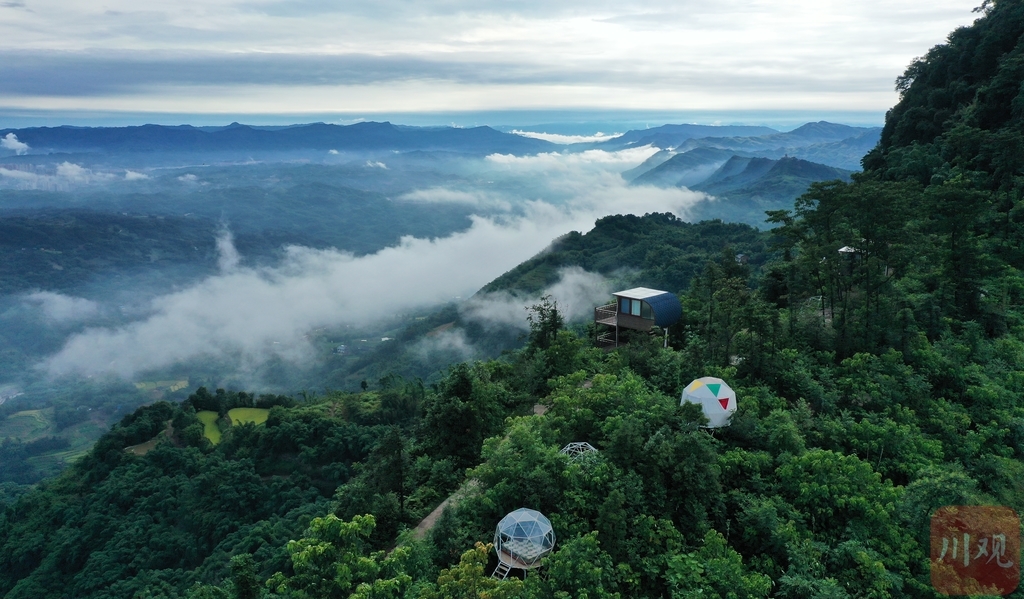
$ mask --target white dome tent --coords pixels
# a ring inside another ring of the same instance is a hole
[[[508,514],[498,523],[494,538],[494,545],[499,563],[493,574],[494,577],[504,579],[511,568],[532,569],[540,566],[541,559],[553,549],[555,542],[555,534],[547,517],[534,509],[520,508]]]
[[[701,404],[704,415],[709,419],[708,428],[718,428],[728,426],[732,415],[737,410],[737,400],[736,393],[722,379],[714,377],[702,377],[691,382],[683,391],[680,404],[691,403]]]

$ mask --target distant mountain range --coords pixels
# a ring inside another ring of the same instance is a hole
[[[503,153],[521,155],[555,150],[560,147],[547,141],[501,132],[489,127],[460,128],[446,127],[417,127],[397,126],[387,122],[364,122],[346,126],[320,123],[280,127],[255,127],[236,123],[222,128],[199,128],[186,125],[180,126],[147,125],[128,127],[46,127],[15,129],[0,129],[0,139],[12,132],[35,153],[88,152],[113,153],[142,152],[211,152],[316,150],[329,151],[384,151],[445,150],[471,154]]]
[[[647,165],[652,165],[640,171],[631,180],[632,185],[651,185],[661,187],[685,186],[690,187],[703,181],[736,154],[732,151],[709,147],[699,147],[686,152],[674,154],[667,150],[661,150],[634,170],[640,169]],[[622,175],[628,178],[628,171]],[[652,164],[653,159],[658,161]]]
[[[629,133],[604,143],[614,144],[621,139],[630,139],[629,144],[652,145],[661,149],[641,164],[621,174],[630,184],[661,187],[685,187],[713,195],[716,201],[699,204],[690,218],[724,218],[756,225],[764,224],[764,210],[785,209],[814,182],[838,179],[849,180],[851,172],[859,169],[860,159],[877,144],[881,129],[854,127],[825,122],[806,124],[792,131],[750,136],[743,135],[682,138],[684,131],[663,131],[643,136],[648,130]],[[667,140],[680,143],[674,146],[663,144]]]
[[[662,126],[640,130],[632,130],[612,139],[595,144],[602,149],[612,150],[649,145],[665,149],[676,147],[691,139],[696,139],[713,137],[740,138],[763,136],[779,134],[777,130],[761,126],[717,126],[684,124],[678,125],[668,124]]]
[[[126,127],[44,127],[0,130],[0,138],[14,133],[19,144],[27,144],[27,156],[8,155],[3,161],[28,163],[42,155],[53,161],[77,161],[129,156],[137,164],[150,167],[186,159],[194,162],[313,160],[328,153],[351,154],[358,153],[387,154],[395,159],[427,161],[493,154],[527,155],[548,152],[576,152],[592,149],[611,151],[652,146],[660,149],[641,164],[621,174],[630,184],[663,187],[686,187],[715,196],[715,211],[700,216],[730,218],[757,225],[763,224],[763,209],[787,208],[812,182],[846,177],[859,167],[860,159],[877,144],[881,129],[849,126],[821,121],[806,124],[786,133],[760,126],[670,124],[626,133],[602,142],[566,145],[500,131],[484,126],[471,128],[402,126],[386,122],[366,122],[349,125],[319,123],[272,127],[253,126],[236,123],[223,127],[208,127],[149,125]]]
[[[727,151],[728,155],[714,154],[720,165],[732,155],[761,157],[776,159],[791,156],[851,171],[860,170],[860,159],[878,143],[882,128],[854,127],[822,121],[807,124],[788,132],[781,132],[765,127],[714,127],[690,125],[673,125],[629,132],[593,146],[602,149],[617,149],[650,145],[662,150],[646,168],[635,168],[622,174],[627,180],[641,184],[665,186],[688,185],[672,179],[667,172],[653,173],[648,179],[637,179],[674,156],[702,148]],[[683,173],[685,165],[691,164],[692,156],[670,167],[673,171]],[[707,163],[693,164],[695,168],[704,167]],[[697,156],[712,156],[706,152]],[[688,181],[693,182],[693,177],[688,177]]]
[[[717,218],[756,225],[764,224],[766,210],[791,209],[794,200],[805,192],[813,182],[835,180],[850,180],[850,171],[791,157],[775,160],[767,158],[733,156],[704,181],[691,187],[697,191],[703,191],[715,197],[715,201],[699,203],[690,216],[694,221],[710,218]]]

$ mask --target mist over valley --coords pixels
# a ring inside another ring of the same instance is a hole
[[[60,403],[83,388],[118,391],[98,405],[72,400],[72,408],[101,423],[142,402],[182,396],[200,385],[276,392],[355,388],[389,374],[434,381],[452,361],[492,357],[519,344],[526,329],[526,308],[546,294],[558,301],[570,322],[584,323],[593,305],[604,303],[614,285],[632,282],[629,268],[592,272],[568,264],[541,287],[477,293],[488,283],[532,257],[572,230],[587,233],[598,219],[611,214],[671,213],[685,219],[721,218],[763,224],[763,200],[735,208],[717,196],[696,191],[733,156],[776,155],[821,144],[873,134],[875,130],[818,123],[784,134],[766,127],[664,126],[617,135],[536,138],[536,133],[363,123],[350,126],[215,127],[39,128],[0,131],[5,153],[0,159],[0,348],[4,353],[0,384],[13,399],[7,410]],[[767,207],[788,206],[812,179],[800,180]]]

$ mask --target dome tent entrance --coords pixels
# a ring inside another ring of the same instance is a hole
[[[511,568],[528,569],[539,567],[541,559],[553,549],[555,542],[555,535],[549,519],[538,511],[526,508],[520,508],[506,515],[497,525],[494,540],[494,545],[500,562]]]
[[[709,419],[708,428],[716,428],[728,426],[731,417],[737,408],[737,400],[736,393],[722,379],[714,377],[702,377],[691,382],[683,391],[680,404],[691,403],[701,404],[703,413]]]

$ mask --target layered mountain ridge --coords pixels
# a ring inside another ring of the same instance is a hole
[[[549,151],[557,147],[550,142],[501,132],[485,126],[469,128],[396,126],[388,122],[362,122],[350,125],[317,123],[276,128],[255,127],[236,123],[224,128],[200,128],[189,126],[146,125],[129,127],[43,127],[0,130],[0,138],[12,133],[35,152],[191,152],[316,150],[329,151],[394,150],[405,151],[442,149],[474,154],[500,153],[525,154]]]

